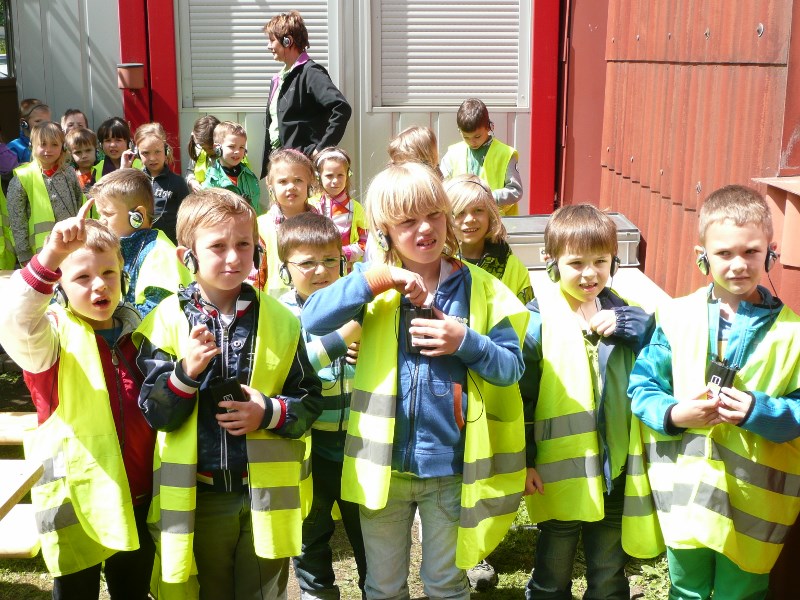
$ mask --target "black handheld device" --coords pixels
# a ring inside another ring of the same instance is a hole
[[[240,384],[236,378],[229,378],[225,379],[218,377],[211,381],[208,388],[213,400],[217,414],[224,414],[228,412],[234,412],[234,410],[219,406],[220,401],[231,401],[246,402],[247,400]]]
[[[722,387],[732,387],[733,385],[735,376],[738,371],[738,367],[734,365],[730,365],[726,358],[721,361],[718,359],[709,362],[706,371],[706,376],[708,384],[715,398]]]
[[[424,339],[424,337],[412,336],[409,330],[411,326],[411,321],[416,318],[431,319],[435,318],[432,308],[420,307],[413,305],[407,305],[403,304],[401,307],[401,326],[405,334],[407,353],[420,354],[421,347],[413,345],[413,340]]]

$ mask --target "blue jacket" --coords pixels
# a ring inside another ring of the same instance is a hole
[[[32,152],[30,147],[31,141],[25,131],[21,128],[19,132],[19,137],[13,140],[7,144],[7,147],[15,153],[19,161],[19,164],[27,163],[31,161]]]
[[[675,435],[684,430],[671,424],[669,417],[672,407],[679,401],[673,396],[672,373],[672,350],[662,329],[657,326],[649,345],[642,350],[634,366],[628,390],[632,400],[632,411],[644,424],[662,434]],[[795,390],[785,397],[771,397],[756,390],[747,390],[753,398],[750,411],[739,426],[773,442],[782,443],[800,436],[800,390]],[[743,366],[779,315],[783,303],[765,288],[758,286],[764,300],[759,305],[741,301],[730,330],[724,357],[730,364]],[[718,301],[711,299],[711,287],[709,287],[709,359],[717,353],[710,349],[716,349],[720,310]]]
[[[467,390],[467,368],[472,370],[494,385],[505,386],[517,382],[522,374],[523,362],[517,335],[509,323],[500,323],[485,336],[468,327],[462,345],[450,356],[430,357],[408,352],[404,333],[398,332],[398,338],[386,342],[399,344],[398,361],[398,392],[392,460],[392,469],[425,478],[453,475],[463,472],[464,432],[456,422],[465,420],[467,407],[464,402],[459,420],[454,413],[454,389],[456,384]],[[364,274],[370,264],[355,263],[353,272],[330,286],[314,293],[307,299],[301,318],[305,330],[317,335],[324,335],[352,320],[362,321],[364,308],[375,298]],[[453,260],[456,267],[437,289],[432,305],[447,315],[468,321],[470,314],[470,298],[471,276],[467,268]],[[371,357],[359,355],[359,364],[362,369]],[[403,297],[401,309],[409,302]]]

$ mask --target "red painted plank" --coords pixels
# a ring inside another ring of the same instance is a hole
[[[150,120],[149,62],[147,44],[146,7],[146,0],[118,0],[120,51],[120,63],[144,63],[144,72],[145,88],[137,90],[123,90],[123,104],[124,116],[134,131],[139,125]]]

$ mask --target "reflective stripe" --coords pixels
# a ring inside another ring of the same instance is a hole
[[[676,483],[671,491],[651,490],[657,510],[665,513],[670,512],[673,506],[687,506],[691,498],[694,487],[692,484],[680,483]]]
[[[377,465],[385,467],[391,466],[392,443],[380,442],[351,435],[347,435],[344,451],[345,455],[353,458],[365,460]]]
[[[518,510],[522,494],[521,492],[504,496],[491,498],[484,498],[478,501],[474,507],[461,507],[459,525],[463,528],[473,528],[478,526],[484,520],[502,515],[514,514]]]
[[[155,470],[153,475],[154,485],[167,485],[172,487],[189,488],[196,486],[196,465],[191,465],[178,463],[162,462],[160,468]]]
[[[62,505],[48,509],[41,510],[36,512],[36,521],[38,530],[40,534],[45,534],[74,525],[79,524],[79,521],[75,512],[74,507],[70,502]]]
[[[160,531],[173,534],[189,534],[194,532],[195,518],[195,511],[183,511],[164,509],[163,506],[160,510],[160,518],[157,524]]]
[[[250,463],[269,463],[298,462],[303,460],[305,452],[305,445],[302,440],[272,439],[247,439],[247,450],[248,458]]]
[[[486,479],[498,474],[506,474],[518,471],[525,467],[525,452],[521,451],[516,453],[498,453],[488,457],[472,462],[465,462],[463,466],[463,484],[472,484],[479,480]]]
[[[645,450],[649,462],[654,463],[674,463],[678,455],[682,455],[696,457],[702,457],[706,455],[706,440],[708,439],[705,435],[693,433],[684,433],[680,439],[662,440],[645,444]],[[720,458],[712,445],[712,454],[708,458],[719,460]]]
[[[257,488],[251,488],[251,504],[252,510],[261,511],[299,509],[301,505],[299,489],[296,485],[289,487]]]
[[[55,221],[43,221],[41,222],[34,223],[33,228],[33,234],[35,235],[43,233],[49,233],[55,225]]]
[[[655,507],[652,496],[625,496],[624,501],[624,509],[623,516],[628,517],[643,517],[651,515],[655,512]]]
[[[309,455],[309,458],[305,459],[302,464],[301,468],[300,477],[301,480],[307,479],[311,474],[311,459]]]
[[[562,460],[544,464],[537,464],[536,469],[543,480],[549,483],[576,478],[589,478],[598,477],[602,474],[602,470],[599,455],[590,455],[592,456],[581,457]]]
[[[44,460],[42,462],[44,469],[43,473],[40,479],[36,482],[35,486],[41,486],[65,478],[63,460],[64,462],[63,454],[61,454],[59,462],[61,463],[58,468],[61,473],[59,476],[55,476],[55,459],[51,457]]]
[[[547,419],[537,420],[534,424],[534,434],[536,441],[542,441],[566,437],[571,435],[575,435],[593,432],[597,430],[596,421],[596,415],[594,411],[587,411],[583,412],[559,416]]]
[[[646,473],[645,465],[644,461],[644,457],[640,455],[629,454],[627,464],[626,471],[629,476],[636,476],[645,475]]]
[[[715,448],[719,454],[725,465],[726,472],[739,480],[776,493],[795,497],[800,496],[800,476],[758,463],[744,457],[723,446],[714,444]]]
[[[376,417],[391,418],[395,417],[395,395],[375,393],[357,389],[352,393],[351,404],[351,410]]]

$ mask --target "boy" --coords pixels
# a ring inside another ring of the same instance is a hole
[[[71,130],[75,128],[83,128],[88,129],[88,121],[86,115],[79,109],[70,108],[72,109],[67,109],[61,119],[61,127],[66,135]]]
[[[339,593],[332,565],[332,553],[329,543],[335,527],[331,512],[335,503],[339,508],[343,523],[352,547],[359,575],[359,587],[363,593],[366,570],[366,560],[357,504],[341,500],[341,480],[345,441],[357,351],[361,328],[354,320],[337,330],[320,338],[303,331],[308,356],[323,384],[322,390],[324,405],[322,414],[312,427],[312,449],[313,497],[312,510],[304,522],[302,553],[292,561],[303,599],[339,599]],[[295,287],[279,299],[299,317],[302,306],[311,293],[329,285],[339,278],[343,271],[342,240],[337,227],[328,217],[312,212],[305,212],[285,222],[278,230],[278,256],[282,264],[280,273],[286,284]]]
[[[321,411],[320,383],[308,360],[297,319],[278,302],[244,283],[254,264],[258,238],[255,212],[247,202],[229,190],[210,189],[188,196],[180,206],[177,219],[178,253],[196,281],[161,303],[144,321],[139,331],[141,346],[138,360],[146,374],[139,402],[147,420],[159,432],[155,463],[160,494],[151,516],[161,548],[161,582],[182,584],[188,580],[196,560],[201,599],[236,598],[286,598],[289,558],[301,550],[301,525],[310,501],[309,468],[310,449],[301,437]]]
[[[31,98],[21,100],[20,107],[20,122],[19,137],[8,143],[7,147],[15,153],[19,161],[20,166],[31,161],[31,146],[30,133],[35,126],[41,123],[46,122],[51,120],[51,113],[50,108],[39,99]]]
[[[242,162],[246,155],[247,133],[240,124],[228,121],[223,121],[214,128],[214,147],[217,160],[208,167],[202,187],[207,188],[211,187],[228,189],[245,198],[255,210],[257,214],[261,214],[259,203],[260,192],[257,178],[247,165]]]
[[[633,412],[641,421],[642,438],[632,436],[632,446],[639,445],[629,464],[638,464],[640,491],[629,489],[629,503],[639,508],[626,531],[626,547],[641,549],[643,539],[658,532],[645,521],[656,511],[667,550],[671,582],[670,598],[765,598],[769,573],[798,514],[800,490],[796,484],[800,470],[800,342],[800,318],[759,283],[776,259],[770,210],[759,193],[745,186],[728,186],[713,192],[702,206],[699,217],[699,245],[695,247],[699,269],[714,279],[709,287],[659,308],[656,333],[635,364],[629,386]]]
[[[540,529],[532,575],[525,589],[526,599],[571,598],[571,578],[578,540],[582,536],[587,568],[587,598],[627,600],[631,592],[623,569],[628,559],[621,545],[621,523],[630,416],[626,387],[635,355],[650,333],[652,318],[640,308],[630,306],[606,285],[618,268],[616,227],[610,217],[589,204],[565,206],[554,212],[545,229],[545,248],[550,285],[542,285],[528,307],[532,315],[524,347],[526,369],[519,386],[526,406],[528,456],[533,495],[527,497],[528,513]]]
[[[45,464],[44,476],[32,490],[43,556],[53,580],[53,598],[98,598],[102,561],[111,599],[133,598],[146,600],[155,549],[147,529],[146,520],[152,489],[152,460],[155,435],[142,416],[137,403],[141,375],[135,367],[136,350],[130,336],[140,319],[133,307],[121,304],[122,262],[118,238],[97,222],[86,219],[90,205],[86,204],[76,216],[56,223],[43,249],[9,279],[4,298],[7,309],[0,316],[0,344],[22,368],[38,415],[39,426],[25,441],[25,457]]]
[[[192,280],[187,268],[177,259],[175,246],[161,230],[151,228],[153,219],[154,201],[151,180],[139,169],[119,169],[107,175],[93,187],[91,193],[100,221],[120,237],[125,271],[130,280],[126,300],[134,305],[144,318],[156,305],[169,295],[178,291],[179,286],[189,284]]]
[[[463,140],[450,146],[441,163],[441,171],[445,178],[465,174],[477,175],[489,185],[502,215],[515,215],[519,213],[518,204],[523,192],[521,178],[517,168],[518,154],[516,150],[494,138],[493,127],[486,104],[476,98],[469,98],[462,103],[457,112],[457,125]]]
[[[84,195],[91,186],[93,175],[93,167],[97,161],[97,136],[92,130],[82,127],[74,127],[66,134],[65,142],[75,168],[77,177]]]

